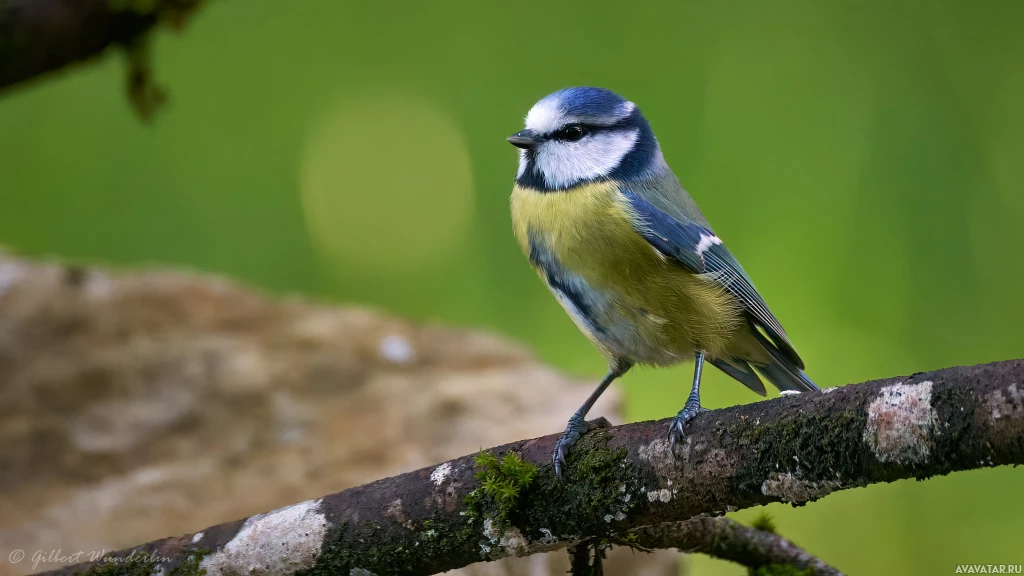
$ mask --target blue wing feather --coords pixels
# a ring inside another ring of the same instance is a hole
[[[706,272],[706,262],[697,249],[703,235],[713,235],[703,227],[695,223],[684,224],[659,210],[640,196],[627,192],[625,194],[631,205],[640,217],[639,231],[644,238],[661,253],[682,263],[688,268],[698,273]]]
[[[637,216],[636,229],[651,245],[665,255],[674,259],[695,273],[709,274],[740,302],[754,324],[764,330],[777,349],[799,370],[804,369],[804,364],[790,343],[784,330],[754,286],[749,277],[734,257],[709,228],[695,221],[683,222],[663,212],[640,195],[627,189],[622,191]]]

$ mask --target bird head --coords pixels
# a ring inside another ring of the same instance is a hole
[[[517,181],[519,185],[544,191],[564,190],[582,184],[610,179],[627,180],[646,176],[663,168],[664,162],[657,141],[646,120],[636,105],[610,90],[590,87],[574,87],[557,91],[544,97],[533,106],[526,116],[524,129],[508,137],[508,142],[521,149]]]

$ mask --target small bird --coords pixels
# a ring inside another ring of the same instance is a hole
[[[818,391],[784,330],[743,270],[666,163],[656,137],[638,107],[612,91],[591,87],[572,87],[549,94],[534,105],[525,118],[525,128],[506,139],[519,149],[519,166],[510,202],[514,234],[530,263],[578,327],[608,359],[609,371],[586,402],[573,414],[552,455],[556,472],[561,478],[570,448],[586,431],[601,424],[585,422],[586,415],[605,389],[636,364],[668,366],[696,359],[691,394],[668,428],[672,449],[683,439],[685,425],[703,409],[700,404],[700,381],[705,360],[760,395],[767,393],[758,372],[782,391]]]

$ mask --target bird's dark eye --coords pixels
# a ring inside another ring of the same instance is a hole
[[[578,124],[571,124],[562,128],[556,132],[555,137],[556,139],[564,141],[578,141],[587,133],[584,127]]]

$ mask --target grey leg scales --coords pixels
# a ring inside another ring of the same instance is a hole
[[[683,440],[685,427],[688,422],[693,419],[696,415],[705,410],[701,407],[700,400],[700,385],[705,355],[704,350],[700,350],[695,353],[696,366],[695,367],[692,388],[691,392],[683,408],[672,421],[669,430],[669,437],[671,445],[674,451],[677,444]]]
[[[563,434],[557,442],[554,449],[552,457],[557,477],[562,478],[563,471],[566,466],[566,459],[570,449],[584,433],[594,429],[609,426],[608,421],[602,418],[589,422],[585,422],[585,417],[601,395],[613,381],[627,372],[633,364],[623,360],[616,360],[612,365],[609,371],[595,390],[579,409],[571,417]]]

